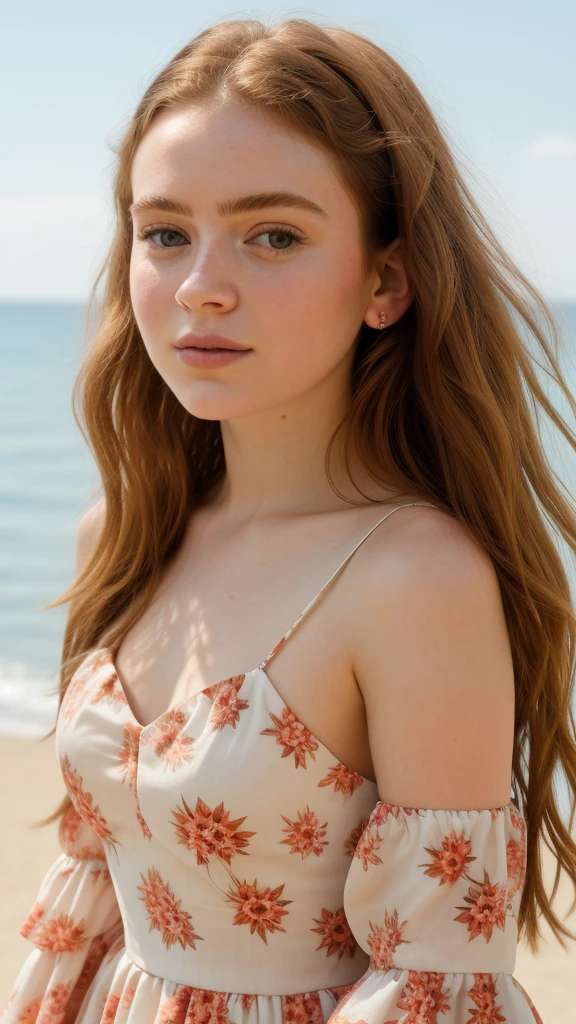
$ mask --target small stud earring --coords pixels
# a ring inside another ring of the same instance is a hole
[[[380,330],[381,329],[385,327],[386,316],[387,316],[386,312],[380,312],[379,315],[381,321],[379,325]]]

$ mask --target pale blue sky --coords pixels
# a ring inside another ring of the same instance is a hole
[[[0,143],[0,208],[4,233],[0,254],[0,298],[83,299],[104,252],[108,230],[107,193],[113,155],[106,145],[123,126],[150,79],[182,45],[213,22],[247,16],[324,18],[367,35],[388,50],[411,74],[434,109],[490,221],[524,271],[550,299],[576,299],[576,62],[575,58],[576,4],[570,1],[486,0],[481,4],[444,0],[435,3],[406,0],[395,4],[365,0],[320,2],[311,7],[287,6],[232,7],[210,0],[201,4],[137,0],[30,3],[12,6],[0,21],[0,73],[2,104]]]

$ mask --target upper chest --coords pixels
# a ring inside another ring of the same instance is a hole
[[[212,684],[259,666],[338,567],[369,522],[366,508],[363,515],[327,533],[326,524],[318,522],[302,532],[295,528],[247,531],[221,540],[201,522],[188,535],[166,570],[151,604],[129,630],[116,652],[115,663],[122,686],[136,719],[144,725]],[[354,573],[337,575],[338,584],[326,587],[314,607],[306,614],[282,649],[265,668],[272,684],[300,721],[347,766],[369,778],[374,777],[367,736],[364,704],[348,657],[351,606],[362,569],[358,563]]]

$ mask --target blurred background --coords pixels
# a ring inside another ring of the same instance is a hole
[[[23,842],[4,843],[2,875],[20,879],[23,866],[34,877],[16,888],[15,905],[5,906],[0,952],[6,990],[29,945],[16,935],[45,867],[53,835],[44,829],[24,839],[31,818],[49,814],[62,792],[52,748],[29,744],[53,726],[58,700],[45,694],[57,681],[66,608],[39,610],[62,593],[73,580],[75,531],[78,520],[95,499],[99,479],[71,415],[71,386],[80,364],[86,296],[106,251],[111,225],[109,193],[114,156],[111,148],[151,78],[182,45],[212,23],[238,17],[305,17],[353,29],[383,46],[412,76],[431,105],[485,214],[521,269],[545,296],[565,333],[563,369],[576,390],[576,231],[575,4],[560,0],[430,4],[417,0],[394,4],[365,0],[324,2],[308,7],[229,8],[218,0],[195,5],[177,0],[161,5],[145,0],[102,0],[97,4],[31,0],[24,6],[11,5],[0,18],[0,70],[2,114],[0,141],[0,702],[1,765],[15,773],[20,801],[0,805],[2,819]],[[564,997],[569,959],[554,945],[547,968],[526,958],[522,980],[548,1024],[574,1021],[576,981],[569,1009]],[[543,425],[550,458],[570,494],[576,495],[576,458],[567,443]],[[548,392],[573,429],[573,416],[550,384]],[[572,582],[575,568],[564,553]]]

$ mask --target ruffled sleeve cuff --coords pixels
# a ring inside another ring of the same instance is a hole
[[[364,976],[345,994],[328,1021],[333,1024],[465,1024],[543,1024],[532,1002],[512,974],[515,964],[518,910],[525,876],[526,854],[526,822],[515,804],[491,809],[455,811],[400,807],[379,801],[366,823],[355,849],[344,890],[345,916],[358,943],[370,957],[370,965]]]
[[[17,1024],[38,1019],[63,1020],[65,1010],[67,1023],[73,1021],[89,986],[100,966],[124,946],[124,934],[121,916],[102,843],[72,806],[60,822],[59,837],[62,853],[50,866],[41,884],[37,897],[20,929],[20,934],[29,940],[34,946],[16,978],[6,1006],[0,1017],[1,1024]]]

